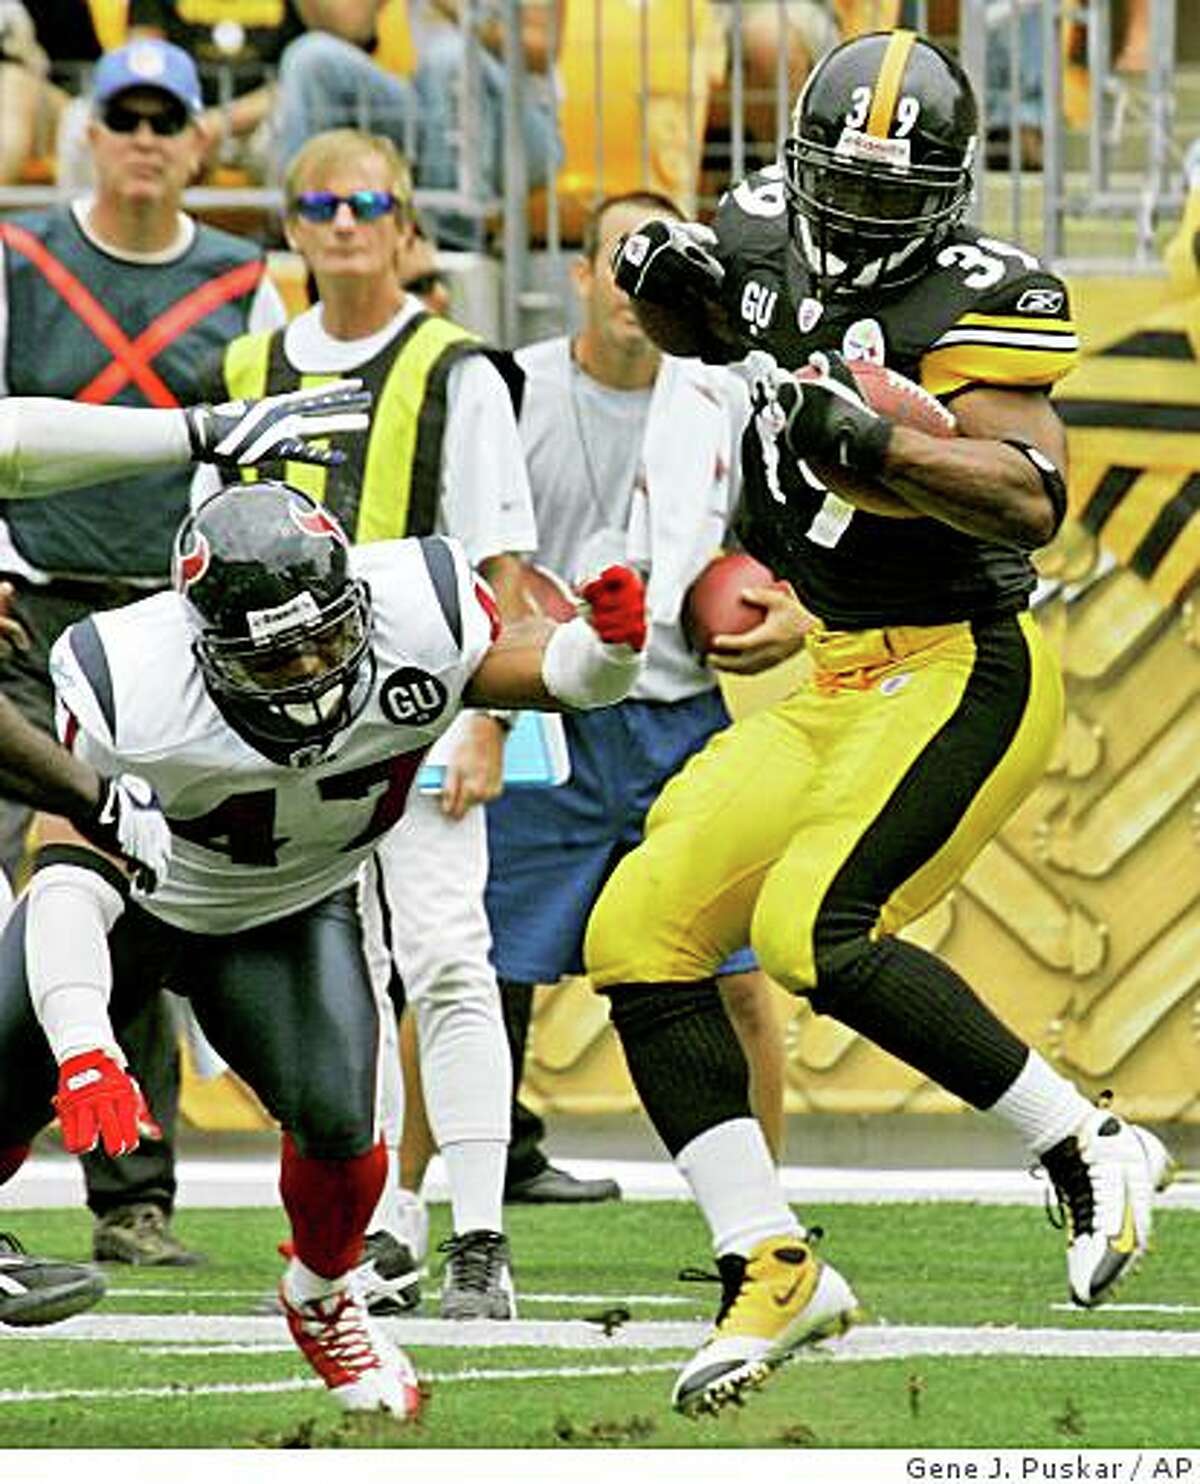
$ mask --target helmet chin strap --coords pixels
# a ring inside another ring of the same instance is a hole
[[[345,692],[345,685],[339,682],[310,700],[296,703],[286,704],[280,708],[289,719],[300,726],[312,726],[314,710],[320,724],[328,723],[337,715],[343,703]]]
[[[836,290],[867,289],[893,282],[897,270],[929,243],[929,236],[912,238],[896,251],[856,264],[840,257],[829,248],[817,243],[809,218],[799,213],[799,228],[805,258],[813,272]]]

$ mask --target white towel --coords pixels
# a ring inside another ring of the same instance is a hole
[[[651,560],[646,603],[652,621],[669,624],[677,623],[683,593],[702,567],[722,546],[731,506],[731,472],[737,465],[730,397],[742,395],[740,386],[726,369],[668,356],[663,359],[650,402],[643,448],[644,493],[635,490],[627,547],[632,561],[644,549]]]

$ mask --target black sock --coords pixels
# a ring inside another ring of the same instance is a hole
[[[1029,1048],[988,1009],[965,981],[947,964],[916,945],[892,937],[864,945],[861,940],[830,951],[820,960],[818,989],[809,997],[814,1010],[831,1016],[978,1109],[990,1108],[1013,1083],[1025,1064]]]
[[[672,1157],[702,1132],[731,1119],[751,1116],[748,1098],[749,1067],[727,1016],[714,979],[705,981],[611,986],[604,991],[611,999],[610,1015],[623,1047],[630,1074],[650,1120]]]

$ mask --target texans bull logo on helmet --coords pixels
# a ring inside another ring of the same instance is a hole
[[[348,546],[348,540],[341,526],[323,507],[304,504],[299,501],[294,501],[288,507],[290,516],[301,531],[315,537],[326,537],[338,541],[344,546]]]
[[[176,549],[173,576],[173,587],[182,593],[202,577],[208,569],[211,559],[211,546],[203,533],[193,529],[188,534],[188,545]]]

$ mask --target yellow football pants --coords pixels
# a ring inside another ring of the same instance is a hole
[[[734,950],[750,941],[764,970],[791,991],[805,994],[818,984],[824,956],[895,931],[937,902],[1042,776],[1062,724],[1060,673],[1028,613],[984,623],[809,634],[813,678],[792,696],[723,730],[668,784],[648,815],[644,842],[619,864],[596,904],[586,933],[585,964],[596,986],[704,979]]]

